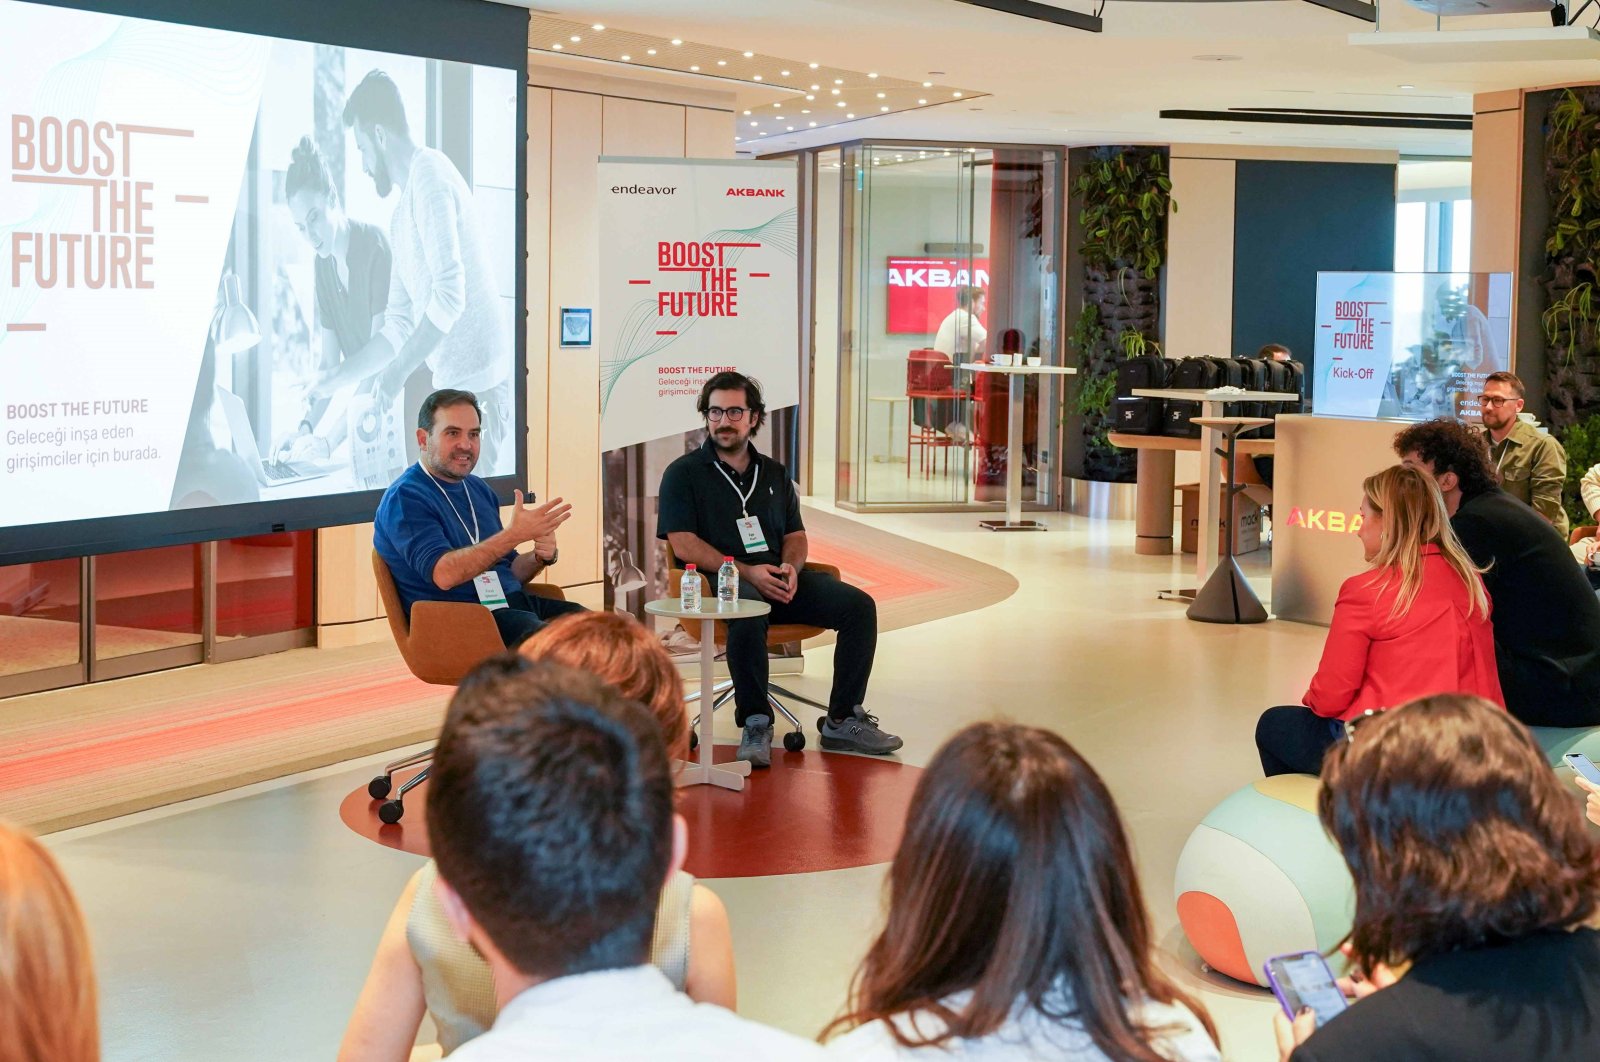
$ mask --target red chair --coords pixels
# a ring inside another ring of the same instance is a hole
[[[925,475],[930,474],[935,450],[945,450],[945,468],[948,472],[948,450],[956,441],[934,427],[932,422],[942,418],[934,412],[940,408],[932,403],[944,403],[944,408],[953,410],[963,395],[954,387],[954,369],[948,356],[934,349],[915,349],[908,354],[906,395],[911,401],[907,424],[907,473],[909,479],[912,447],[922,447],[920,465]],[[918,415],[919,400],[922,406],[921,424]]]

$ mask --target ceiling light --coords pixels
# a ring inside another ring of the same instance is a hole
[[[835,88],[831,90],[831,94],[836,95],[840,95],[841,89]]]
[[[767,132],[763,131],[759,133],[759,135],[764,137],[764,136],[768,135]]]
[[[807,114],[811,113],[809,109],[802,109],[801,113],[803,114]]]
[[[952,93],[953,98],[960,98],[964,95],[961,91],[957,90]]]
[[[919,98],[917,102],[920,105],[926,105],[928,101],[924,98]]]
[[[1397,87],[1403,90],[1411,90],[1415,88],[1415,86],[1410,84],[1402,84]]]
[[[572,43],[577,43],[581,42],[581,37],[577,35],[573,35],[569,38]]]
[[[841,108],[846,106],[846,101],[836,101],[836,106],[841,107]]]
[[[878,73],[874,72],[869,72],[868,77],[874,79],[879,77]]]
[[[843,79],[834,79],[834,84],[842,86],[844,83]]]
[[[779,76],[786,77],[790,76],[791,72],[788,70],[782,70]]]
[[[812,121],[807,124],[811,127],[815,127],[817,125],[816,121]]]
[[[791,125],[786,127],[788,131],[792,131],[796,130],[794,126]]]
[[[784,116],[780,114],[775,116],[774,115],[775,119],[780,121],[784,120]]]
[[[676,39],[672,39],[670,43],[675,46],[679,46],[683,44],[683,40],[674,38]]]
[[[591,28],[595,31],[604,31],[606,27],[602,24],[593,24]]]
[[[718,66],[726,66],[727,62],[724,60],[718,60],[717,63]]]
[[[777,108],[781,107],[781,102],[775,102],[771,105],[775,108]]]
[[[876,95],[877,98],[882,99],[886,98],[886,93],[882,92],[878,92]]]
[[[933,82],[923,82],[921,87],[928,88],[933,87]]]
[[[811,94],[807,94],[804,98],[808,101],[812,101],[815,100],[815,96]]]
[[[751,121],[749,124],[753,127],[755,127],[759,125],[759,121]]]
[[[760,83],[763,79],[762,75],[754,75],[753,80]]]
[[[752,110],[747,109],[743,112],[745,116],[748,116],[752,114]]]
[[[847,113],[847,116],[846,114],[847,119],[854,119],[855,115],[852,113]]]
[[[886,105],[880,107],[880,112],[886,112],[891,109]]]
[[[701,68],[697,65],[691,65],[690,70],[694,72],[698,72]]]
[[[754,53],[750,51],[746,51],[742,53],[745,58],[753,58]]]
[[[820,91],[820,84],[812,84],[809,88],[813,91]]]
[[[622,55],[621,60],[625,62],[631,61],[631,55]]]
[[[653,48],[647,50],[647,55],[653,55],[657,54],[657,50]]]
[[[810,69],[814,70],[819,68],[819,64],[816,62],[812,62],[808,64]]]
[[[563,45],[559,42],[552,45],[553,50],[558,50],[558,51],[563,49]]]

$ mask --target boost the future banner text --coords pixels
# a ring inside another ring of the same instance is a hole
[[[769,411],[798,403],[795,170],[793,164],[722,160],[602,159],[599,169],[600,292],[595,333],[599,355],[603,450],[611,450],[698,428],[695,399],[704,380],[720,369],[735,368],[761,381]]]

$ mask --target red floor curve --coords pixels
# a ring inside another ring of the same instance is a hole
[[[704,785],[678,790],[679,809],[688,821],[690,844],[686,870],[700,878],[749,877],[817,872],[889,862],[898,846],[910,798],[921,770],[894,761],[819,752],[815,748],[797,754],[774,749],[772,768],[755,772],[741,793]],[[426,781],[407,794],[402,822],[383,825],[364,786],[342,800],[340,817],[354,832],[385,846],[427,857]],[[717,762],[732,761],[735,749],[730,745],[716,748]]]

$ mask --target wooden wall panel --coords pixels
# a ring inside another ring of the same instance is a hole
[[[1508,109],[1479,110],[1474,116],[1472,139],[1472,202],[1471,267],[1474,272],[1516,271],[1518,256],[1518,232],[1521,213],[1522,125],[1521,93],[1494,93],[1478,97],[1479,103],[1487,97],[1512,97],[1513,106]]]
[[[1171,158],[1172,197],[1180,209],[1169,217],[1164,343],[1167,356],[1231,356],[1235,209],[1235,160],[1182,157]]]
[[[685,148],[684,108],[678,105],[631,99],[604,97],[603,101],[602,134],[602,154],[626,156],[683,157]]]
[[[734,112],[693,107],[684,108],[684,155],[690,158],[729,158],[733,156],[736,119]]]

